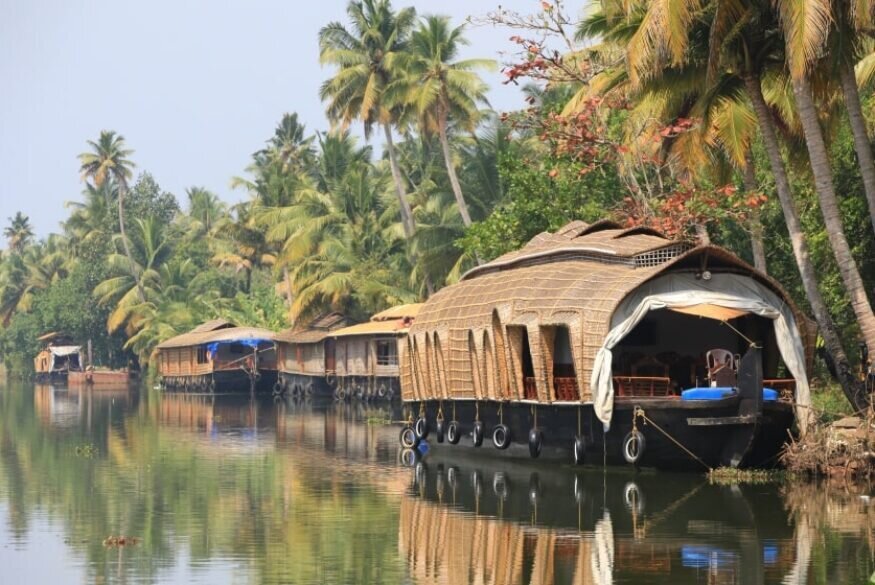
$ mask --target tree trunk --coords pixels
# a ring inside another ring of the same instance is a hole
[[[415,233],[415,228],[410,204],[407,198],[400,170],[397,161],[390,125],[386,123],[383,124],[386,140],[386,147],[389,155],[390,165],[395,187],[401,210],[401,218],[406,238],[409,240]]]
[[[798,113],[802,124],[823,219],[829,241],[861,330],[862,337],[868,348],[875,349],[875,317],[863,282],[845,235],[837,199],[833,183],[833,177],[828,154],[812,96],[810,85],[807,78],[800,78],[792,82]]]
[[[287,266],[283,266],[283,274],[287,290],[288,306],[288,317],[290,326],[294,324],[294,321],[292,313],[293,297],[293,291],[291,278]]]
[[[137,273],[136,264],[132,255],[127,237],[124,219],[124,205],[125,185],[123,181],[120,181],[118,187],[118,214],[120,226],[120,232],[124,250],[129,262],[132,275],[135,279],[139,301],[142,303],[146,301],[145,293],[140,274]]]
[[[446,129],[447,122],[444,116],[439,122],[439,136],[446,168],[464,226],[469,228],[472,223],[468,208],[453,164],[451,151]]]
[[[875,233],[875,163],[860,100],[854,69],[849,63],[845,63],[840,66],[840,75],[846,106],[853,135],[855,148],[868,204],[871,222]]]
[[[864,408],[867,404],[868,397],[859,395],[859,387],[854,377],[846,354],[818,286],[816,272],[810,258],[806,238],[803,232],[785,168],[771,114],[763,96],[760,78],[754,75],[745,76],[745,87],[753,106],[764,142],[770,165],[775,181],[776,189],[790,237],[792,248],[805,292],[811,306],[827,351],[834,362],[840,383],[845,394],[854,408]]]
[[[763,239],[763,230],[759,208],[752,208],[749,222],[750,226],[752,252],[755,268],[763,273],[767,273],[767,263],[765,255]],[[752,154],[748,151],[742,171],[743,184],[747,193],[752,194],[758,192],[758,187],[755,174],[755,169]]]
[[[700,245],[711,245],[711,240],[706,225],[702,223],[696,223],[694,227],[697,239]]]

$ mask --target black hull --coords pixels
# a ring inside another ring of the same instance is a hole
[[[325,397],[329,397],[337,399],[382,400],[392,400],[400,395],[400,383],[398,377],[379,377],[373,378],[362,376],[338,377],[311,376],[303,374],[280,372],[279,378],[286,394]]]
[[[248,374],[242,370],[227,370],[201,376],[177,377],[165,377],[162,382],[163,388],[168,391],[179,392],[224,394],[229,393],[271,393],[277,381],[277,372],[273,370],[260,370],[256,380],[252,380]]]
[[[640,406],[649,421],[637,417],[636,427],[645,437],[645,447],[634,467],[684,471],[700,471],[725,466],[750,467],[774,467],[794,421],[792,406],[781,403],[767,403],[755,421],[738,421],[739,398],[731,397],[723,400],[705,401],[684,401],[672,399],[615,400],[612,426],[606,433],[590,405],[535,405],[538,429],[544,434],[540,459],[573,464],[574,437],[580,434],[585,440],[584,464],[630,466],[623,455],[623,441],[633,429],[633,412]],[[530,458],[528,438],[533,422],[531,404],[505,403],[500,410],[497,403],[479,403],[479,419],[484,425],[484,438],[481,447],[474,447],[472,436],[475,418],[475,402],[457,402],[443,403],[444,424],[452,420],[459,421],[462,439],[455,445],[438,442],[435,429],[439,405],[433,402],[424,405],[431,432],[426,439],[429,449],[435,449],[443,458],[462,451],[474,456]],[[511,445],[503,450],[495,448],[492,439],[493,430],[501,421],[510,428]],[[723,424],[696,424],[696,419],[718,421]],[[418,402],[411,411],[415,420],[419,414]]]

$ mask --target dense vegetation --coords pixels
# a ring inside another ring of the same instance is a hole
[[[231,207],[203,188],[190,187],[181,202],[145,171],[135,177],[135,153],[118,133],[106,130],[79,155],[84,189],[59,233],[35,241],[27,216],[15,215],[4,231],[8,246],[0,259],[0,353],[9,370],[26,373],[40,333],[56,329],[94,342],[98,364],[148,363],[157,343],[214,316],[279,330],[331,309],[360,318],[393,304],[423,299],[473,266],[517,247],[542,230],[553,230],[574,219],[614,218],[625,223],[653,225],[671,234],[724,245],[782,282],[817,321],[833,372],[854,372],[861,340],[875,350],[875,317],[870,306],[875,279],[875,170],[868,133],[872,112],[872,3],[807,2],[818,10],[796,14],[797,3],[727,0],[664,2],[599,0],[574,7],[545,2],[537,15],[494,12],[485,19],[513,31],[507,49],[519,51],[502,69],[508,83],[519,84],[529,106],[516,112],[491,112],[480,73],[498,66],[487,60],[458,57],[470,31],[440,16],[422,16],[383,0],[350,1],[347,22],[327,24],[319,33],[320,59],[330,73],[320,92],[333,132],[310,133],[293,113],[284,116],[234,186],[246,192],[246,200]],[[354,124],[381,138],[381,156],[346,131]],[[850,376],[840,376],[849,394]]]

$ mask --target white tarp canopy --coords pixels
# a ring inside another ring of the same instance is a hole
[[[802,340],[791,308],[770,289],[749,277],[733,274],[714,274],[710,280],[697,279],[693,274],[676,273],[663,276],[643,284],[623,300],[612,317],[611,328],[595,358],[590,385],[592,390],[595,413],[608,429],[612,417],[614,397],[612,375],[612,349],[630,333],[645,317],[649,311],[661,309],[680,309],[706,305],[728,309],[727,316],[751,313],[772,320],[778,349],[787,368],[796,381],[797,419],[803,431],[808,422],[810,399],[810,392],[805,366],[805,355]]]
[[[81,346],[51,346],[47,348],[51,355],[50,371],[55,370],[56,357],[63,357],[76,356],[78,360],[77,366],[81,367],[82,363]]]

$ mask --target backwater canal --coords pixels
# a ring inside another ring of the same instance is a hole
[[[486,445],[476,457],[431,452],[412,467],[399,463],[398,427],[379,423],[390,415],[379,405],[316,403],[168,394],[146,389],[92,390],[13,384],[0,387],[0,583],[168,583],[509,584],[805,584],[868,583],[873,571],[875,505],[866,486],[827,486],[805,483],[726,486],[709,484],[706,476],[510,462],[490,458],[494,450]],[[124,544],[107,538],[125,536]]]

